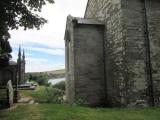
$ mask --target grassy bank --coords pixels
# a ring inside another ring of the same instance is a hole
[[[159,120],[160,118],[160,108],[155,108],[135,109],[113,109],[91,108],[87,108],[75,106],[64,105],[48,104],[41,104],[37,105],[19,105],[15,108],[10,110],[2,111],[0,113],[0,120]]]

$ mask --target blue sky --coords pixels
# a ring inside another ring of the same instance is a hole
[[[11,35],[11,37],[10,42],[13,49],[12,56],[13,56],[13,60],[16,60],[18,51],[19,45],[25,50],[26,56],[26,71],[29,72],[34,72],[47,71],[66,68],[65,67],[65,60],[64,35],[66,23],[66,19],[69,14],[76,17],[83,17],[84,15],[85,10],[87,2],[87,0],[55,0],[55,4],[53,5],[47,5],[43,8],[42,13],[38,14],[41,16],[47,19],[48,23],[44,25],[41,29],[42,30],[29,30],[25,31],[21,28],[17,30],[10,31]]]

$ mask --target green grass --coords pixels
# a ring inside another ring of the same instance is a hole
[[[10,110],[1,111],[0,114],[0,120],[160,120],[160,108],[155,108],[135,109],[115,109],[95,108],[89,108],[74,106],[65,105],[47,104],[40,104],[38,105],[19,105],[15,108]]]
[[[34,94],[35,94],[40,91],[44,91],[45,89],[45,87],[43,86],[37,86],[36,90],[20,90],[20,95],[23,97],[33,97],[34,99]]]
[[[160,108],[152,108],[134,109],[121,109],[115,108],[117,109],[103,108],[91,108],[85,107],[73,106],[62,104],[39,104],[37,105],[17,105],[17,106],[12,108],[12,109],[0,111],[0,120],[160,120]],[[21,91],[21,94],[26,97],[40,98],[41,94],[45,95],[43,91],[45,89],[44,86],[40,86],[34,91]],[[42,96],[42,98],[46,97],[47,96]],[[37,97],[37,93],[38,91],[38,95]]]

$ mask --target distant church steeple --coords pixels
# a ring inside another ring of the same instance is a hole
[[[18,61],[21,61],[21,46],[19,46],[18,59]]]
[[[22,84],[26,82],[25,79],[25,63],[26,65],[25,56],[25,52],[23,48],[23,52],[22,54],[21,47],[22,46],[19,46],[18,56],[17,63],[18,68],[17,66],[18,74],[18,84]]]
[[[23,53],[22,58],[25,63],[25,52],[23,48]]]

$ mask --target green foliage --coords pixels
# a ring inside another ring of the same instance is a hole
[[[40,29],[40,27],[48,21],[41,17],[36,13],[41,12],[42,6],[44,6],[47,2],[50,3],[54,3],[54,1],[52,0],[0,0],[0,62],[1,66],[5,64],[2,63],[6,62],[4,63],[8,62],[11,57],[10,52],[11,54],[11,47],[9,44],[8,40],[10,37],[9,30],[18,29],[19,27],[23,27],[25,30],[27,29],[31,29],[35,28]]]
[[[43,73],[39,74],[32,74],[28,76],[28,80],[31,81],[33,81],[39,84],[40,85],[48,85],[48,78],[47,74]]]
[[[24,94],[28,96],[31,96],[36,102],[41,103],[63,103],[63,99],[64,91],[56,88],[40,86],[38,89],[38,90],[30,92],[24,93],[23,92],[23,96]]]
[[[42,25],[47,22],[44,18],[38,16],[37,12],[41,12],[42,6],[46,5],[46,2],[53,3],[55,2],[52,0],[1,0],[0,3],[0,14],[3,15],[3,16],[0,23],[1,23],[0,25],[2,26],[1,31],[4,31],[1,34],[5,35],[7,39],[9,36],[8,29],[18,29],[20,27],[24,27],[24,29],[31,29],[35,28],[39,29],[41,26]]]
[[[1,68],[2,68],[7,65],[9,60],[11,57],[10,53],[11,53],[12,50],[10,45],[8,41],[6,40],[1,40],[0,38],[0,64]]]
[[[53,88],[57,88],[65,91],[65,81],[62,81],[54,85],[53,86],[52,84]]]

